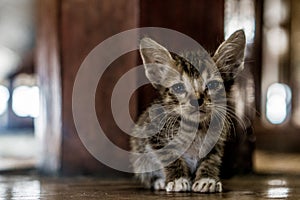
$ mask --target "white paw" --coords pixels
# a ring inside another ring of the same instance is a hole
[[[168,192],[181,192],[190,191],[191,188],[190,187],[191,185],[189,180],[185,178],[184,178],[180,177],[182,178],[176,179],[173,181],[167,183],[166,190]]]
[[[192,189],[194,192],[207,193],[222,192],[222,183],[219,181],[214,180],[216,179],[208,178],[203,178],[197,181],[193,184]]]
[[[161,178],[160,178],[156,180],[153,185],[154,190],[164,190],[165,188],[165,180]]]

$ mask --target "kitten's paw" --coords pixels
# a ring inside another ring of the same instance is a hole
[[[207,193],[222,192],[222,183],[219,181],[214,180],[216,179],[208,178],[203,178],[197,181],[193,184],[192,189],[194,192]]]
[[[167,183],[166,190],[168,192],[181,192],[190,191],[191,187],[190,181],[188,179],[184,178],[180,177],[182,178],[176,179],[173,181]]]
[[[156,190],[164,190],[165,188],[165,179],[160,178],[156,180],[155,180],[153,184],[153,189]]]

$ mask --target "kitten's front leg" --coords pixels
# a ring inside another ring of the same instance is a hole
[[[196,172],[195,182],[194,182],[192,186],[192,190],[195,192],[205,193],[209,193],[222,192],[222,184],[219,178],[219,168],[221,164],[221,158],[223,154],[222,148],[220,149],[215,149],[202,161]]]
[[[195,181],[192,187],[192,190],[195,192],[205,193],[209,193],[222,192],[222,183],[218,179],[212,178],[200,178],[199,180]]]
[[[190,191],[191,189],[191,183],[189,179],[189,170],[184,161],[180,158],[169,165],[165,167],[166,179],[166,188],[165,188],[167,192],[181,192]]]

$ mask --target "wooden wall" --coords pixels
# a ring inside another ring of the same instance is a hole
[[[107,38],[125,30],[137,27],[138,19],[138,0],[118,0],[114,1],[100,0],[85,1],[79,0],[63,0],[61,3],[61,22],[60,26],[61,36],[61,65],[62,85],[63,89],[62,96],[63,141],[62,146],[62,174],[69,174],[98,172],[102,175],[113,173],[110,169],[104,166],[90,155],[83,146],[77,135],[73,120],[71,99],[73,86],[76,74],[83,60],[93,48]],[[128,136],[124,134],[115,124],[110,109],[110,98],[114,85],[123,73],[136,64],[136,55],[132,54],[123,59],[120,59],[110,66],[107,73],[102,77],[101,86],[99,86],[95,99],[98,104],[96,108],[100,120],[105,133],[109,134],[110,139],[123,148],[128,148]]]
[[[94,47],[107,38],[122,31],[137,27],[155,26],[174,29],[190,36],[201,44],[212,53],[223,39],[224,1],[220,0],[211,1],[203,0],[120,0],[45,0],[39,2],[39,16],[40,20],[38,30],[37,64],[42,92],[43,108],[43,117],[37,124],[39,134],[43,143],[43,158],[41,162],[41,170],[52,173],[59,172],[64,175],[77,174],[98,174],[105,176],[119,173],[103,165],[91,156],[81,143],[75,128],[72,113],[72,90],[77,71],[83,60]],[[119,59],[112,64],[99,85],[96,96],[96,102],[102,102],[96,106],[99,119],[101,116],[101,123],[108,132],[110,139],[124,149],[128,149],[128,137],[114,123],[110,109],[110,97],[114,84],[124,73],[141,62],[135,51]],[[134,118],[146,106],[155,94],[151,87],[143,87],[133,99],[130,106]]]

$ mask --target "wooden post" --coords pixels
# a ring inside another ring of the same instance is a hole
[[[39,85],[40,89],[40,115],[35,124],[36,130],[36,134],[40,142],[40,146],[39,169],[48,174],[54,174],[58,173],[61,167],[61,157],[62,125],[62,104],[61,65],[59,34],[59,13],[60,1],[56,0],[46,0],[38,2],[38,13],[39,19],[37,40],[36,61]]]

